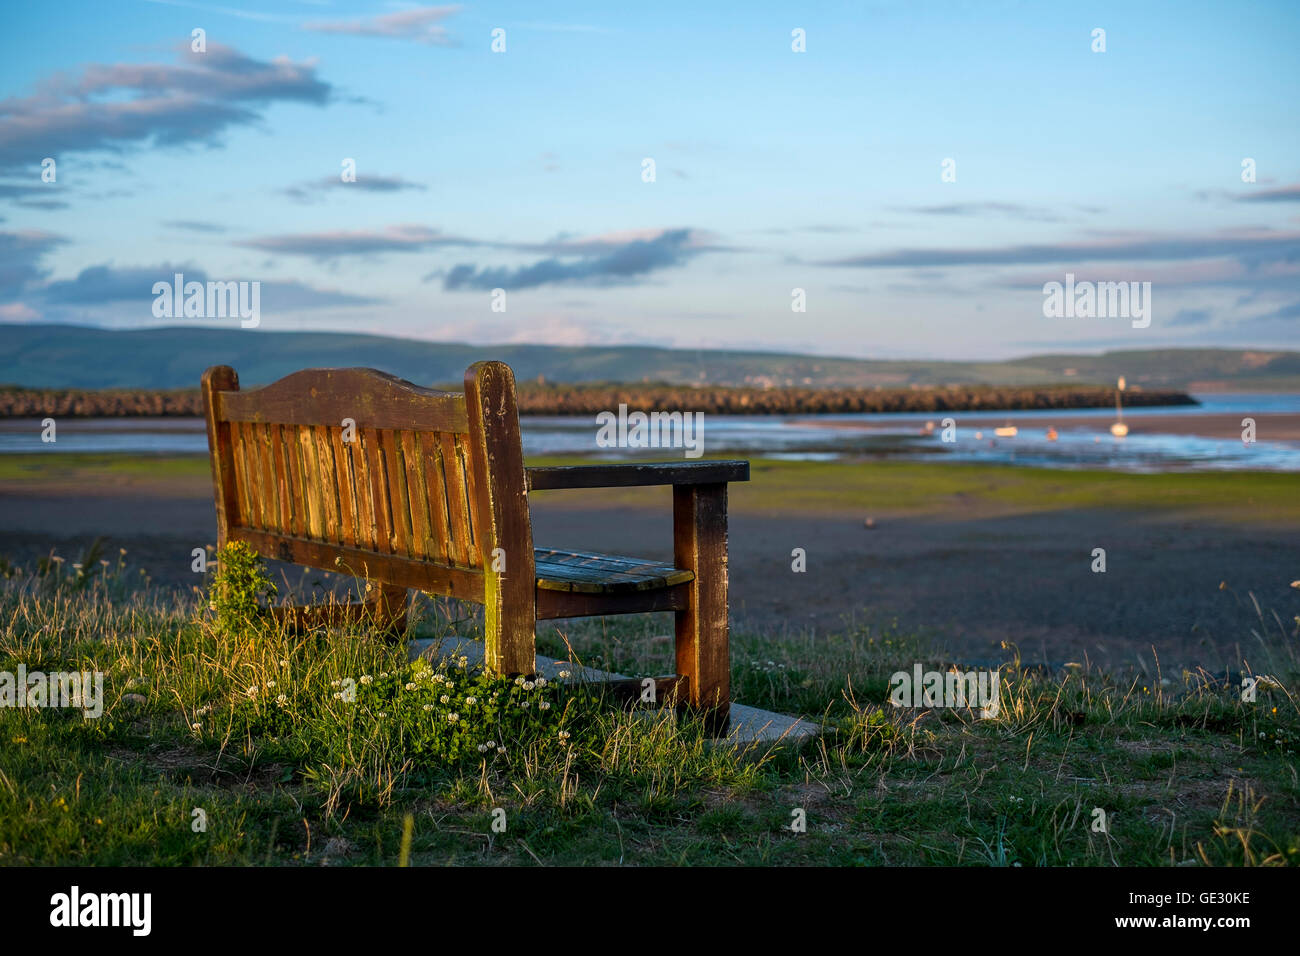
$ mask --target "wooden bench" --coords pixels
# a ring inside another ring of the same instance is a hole
[[[714,732],[725,732],[729,706],[727,482],[748,480],[748,461],[711,461],[524,468],[513,373],[503,362],[480,362],[466,370],[464,393],[430,390],[372,369],[314,369],[297,372],[262,388],[241,392],[234,368],[209,367],[202,380],[220,545],[241,540],[265,556],[367,579],[366,598],[362,604],[277,608],[276,613],[303,627],[363,619],[400,631],[405,629],[408,588],[485,605],[486,667],[499,674],[532,674],[535,669],[536,620],[672,610],[676,619],[676,674],[656,679],[656,699],[702,710]],[[673,485],[674,563],[534,548],[528,503],[529,490]],[[641,680],[611,688],[626,696],[641,696]]]

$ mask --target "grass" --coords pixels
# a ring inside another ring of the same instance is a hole
[[[887,702],[889,675],[918,661],[940,669],[950,661],[906,633],[854,630],[823,638],[733,636],[734,699],[823,721],[827,733],[807,748],[745,753],[709,746],[699,725],[663,714],[617,712],[579,695],[474,677],[453,660],[437,671],[407,661],[404,648],[365,630],[303,635],[222,628],[194,597],[151,589],[121,560],[76,574],[55,562],[43,574],[12,568],[0,586],[0,670],[90,670],[104,673],[104,713],[96,720],[69,709],[0,709],[0,863],[126,865],[586,864],[843,865],[1267,865],[1300,863],[1296,633],[1275,629],[1278,667],[1252,702],[1204,673],[1176,672],[1150,679],[1077,670],[1054,676],[1022,668],[1008,647],[998,717],[979,721],[966,711],[893,709]],[[653,673],[672,657],[665,617],[577,621],[539,634],[539,650],[634,674]],[[431,716],[432,676],[516,695],[507,719],[464,717],[460,744]],[[478,623],[453,604],[420,600],[416,627],[421,636],[472,635]],[[345,680],[356,681],[354,701],[339,699]],[[1106,813],[1107,831],[1094,830],[1097,808]],[[477,747],[489,734],[506,752]]]

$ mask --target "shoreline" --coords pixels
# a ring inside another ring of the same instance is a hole
[[[1106,408],[1114,403],[1114,387],[1090,385],[1003,386],[995,385],[965,385],[908,389],[770,388],[719,386],[681,386],[656,384],[544,385],[523,382],[517,390],[520,416],[585,416],[625,406],[647,412],[699,412],[716,415],[784,415],[1007,412]],[[97,390],[0,387],[0,420],[57,417],[83,419],[112,418],[203,418],[200,390]],[[1186,391],[1132,388],[1126,395],[1126,404],[1135,407],[1193,407],[1201,404]]]
[[[1300,413],[1284,412],[1266,412],[1248,416],[1229,413],[1190,413],[1186,415],[1145,415],[1140,412],[1130,414],[1126,411],[1123,420],[1130,428],[1129,435],[1155,434],[1241,440],[1242,418],[1249,417],[1255,420],[1257,441],[1300,441]],[[963,414],[956,420],[958,427],[964,429],[977,428],[990,430],[1008,423],[1029,430],[1043,430],[1053,426],[1059,431],[1083,432],[1108,435],[1113,417],[1081,416],[1066,410],[1050,417],[1035,410],[1032,418],[1021,411],[995,415],[982,412]],[[896,431],[899,423],[884,421],[859,422],[853,421],[824,421],[813,418],[792,419],[788,424],[814,428],[854,430],[869,432]],[[917,432],[923,431],[918,422]]]

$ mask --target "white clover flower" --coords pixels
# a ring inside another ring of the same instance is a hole
[[[488,747],[483,744],[479,744],[477,747],[478,752],[483,753],[487,751]]]
[[[467,656],[461,656],[458,661],[458,665],[461,669],[468,667],[468,660]]]
[[[330,682],[330,687],[340,687],[342,682],[339,678],[334,680]]]
[[[256,698],[258,694],[258,688],[255,686],[249,686],[246,691],[246,695],[250,698]]]
[[[533,690],[536,685],[531,681],[526,681],[522,686],[525,691],[529,691]]]
[[[277,704],[282,707],[286,706],[288,702],[288,698],[286,694],[281,694],[277,696],[276,701]]]
[[[520,704],[522,709],[528,709],[530,706],[530,701],[524,701]]]
[[[450,698],[448,694],[442,694],[439,699],[440,703],[446,704],[450,702]]]
[[[562,679],[566,679],[571,676],[571,672],[566,670],[562,670],[558,672],[558,677]]]
[[[416,684],[413,682],[409,682],[405,684],[405,690],[412,691],[416,690]]]
[[[343,700],[343,696],[342,692],[335,692],[331,695],[333,699],[339,700]]]
[[[379,676],[384,679],[388,678],[390,676],[389,672],[383,671]]]
[[[202,726],[201,723],[196,722],[191,724],[191,729],[196,732],[201,731]]]
[[[384,712],[379,712],[377,716],[381,719],[387,718],[389,716],[388,713]]]
[[[273,680],[268,680],[266,683],[266,687],[269,689],[276,687],[276,682]]]
[[[208,714],[212,711],[212,704],[205,704],[196,709],[196,716],[204,716]]]
[[[283,668],[288,668],[289,664],[288,660],[281,659],[278,664]]]
[[[448,713],[447,718],[450,723],[457,723],[459,720],[459,713]]]
[[[519,686],[522,686],[526,680],[521,676],[515,679],[514,683]]]
[[[360,679],[360,683],[364,685],[372,684],[374,679],[371,675],[363,675]]]
[[[422,708],[424,712],[428,712],[434,709],[432,704],[424,704]]]
[[[548,681],[544,677],[539,677],[535,682],[535,687],[542,688],[548,685]]]
[[[540,710],[544,711],[550,709],[551,705],[548,701],[541,701],[538,706]]]
[[[506,748],[503,746],[499,746],[497,749],[497,753],[503,755],[506,753]]]
[[[570,732],[564,730],[560,730],[558,733],[558,737],[562,740],[567,740],[571,737]]]
[[[450,691],[455,689],[455,685],[452,681],[448,680],[446,683],[446,690]]]
[[[465,700],[466,705],[473,706],[478,702],[476,697],[472,696],[467,696]]]

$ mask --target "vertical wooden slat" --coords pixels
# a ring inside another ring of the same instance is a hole
[[[330,433],[333,427],[321,425],[311,429],[314,443],[317,452],[318,472],[318,482],[322,503],[323,539],[335,543],[340,542],[340,524],[338,494],[339,473],[334,457]]]
[[[463,490],[467,504],[468,535],[467,533],[469,563],[475,567],[484,567],[484,557],[480,549],[474,515],[476,503],[480,501],[477,476],[472,465],[472,453],[467,435],[455,435],[460,464],[460,470],[464,481]],[[488,555],[489,563],[492,556]]]
[[[338,475],[338,496],[340,511],[340,530],[342,544],[353,546],[356,542],[356,502],[351,451],[354,444],[343,441],[343,429],[330,428],[330,432],[333,446],[335,464]]]
[[[369,459],[365,447],[368,437],[362,430],[358,429],[350,446],[357,508],[357,519],[356,532],[360,547],[375,549],[376,529],[371,488],[372,480]]]
[[[323,522],[321,497],[319,493],[320,478],[314,440],[309,425],[298,428],[298,436],[301,453],[301,460],[306,523],[306,536],[315,540],[321,540],[323,536]]]
[[[289,493],[289,522],[287,526],[289,533],[295,536],[305,536],[307,532],[303,491],[303,481],[299,437],[299,426],[285,424],[281,429],[281,446],[285,458],[286,482]]]
[[[401,436],[397,430],[385,430],[384,435],[384,447],[389,499],[391,503],[392,519],[392,534],[395,551],[398,555],[412,556],[412,536],[409,499],[405,467],[402,461]]]
[[[263,508],[263,496],[260,488],[261,476],[260,447],[253,430],[253,423],[241,422],[239,428],[241,445],[243,449],[245,473],[247,481],[246,492],[248,499],[250,526],[264,530],[266,527]]]
[[[729,681],[730,677],[728,620],[727,484],[674,486],[674,563],[676,567],[694,572],[694,579],[689,583],[690,607],[676,612],[676,671],[689,681],[689,705],[703,710],[706,725],[713,734],[725,733],[728,727],[730,703]]]
[[[435,558],[435,552],[431,549],[427,490],[422,463],[423,456],[417,436],[414,432],[404,430],[400,434],[404,462],[412,535],[412,556],[427,559]]]
[[[371,503],[375,537],[375,549],[382,553],[393,553],[389,517],[388,484],[385,475],[384,461],[380,433],[377,429],[366,429],[365,434],[365,449],[370,479]]]
[[[279,505],[278,490],[272,452],[271,425],[259,423],[254,426],[255,437],[258,443],[261,466],[261,488],[263,499],[263,519],[267,530],[277,530],[279,518]]]
[[[429,511],[431,540],[434,549],[430,556],[434,560],[444,563],[451,561],[449,522],[445,494],[440,445],[436,433],[421,432],[418,437],[422,450],[422,461],[425,480],[426,498]]]
[[[230,366],[215,366],[207,369],[202,376],[201,386],[213,481],[218,533],[217,545],[220,549],[226,542],[227,528],[240,525],[241,511],[239,506],[234,443],[231,424],[218,420],[217,393],[225,391],[239,391],[239,385],[237,373]]]
[[[256,527],[254,512],[251,506],[251,496],[249,488],[247,449],[244,441],[242,428],[239,423],[229,423],[234,459],[234,468],[241,519],[240,524],[247,527]]]
[[[289,482],[282,437],[282,426],[275,424],[270,425],[270,446],[278,506],[277,513],[277,529],[286,533],[291,533],[291,509],[292,489]]]
[[[443,463],[445,488],[451,525],[452,547],[451,551],[457,564],[468,566],[470,561],[468,514],[468,505],[464,495],[464,480],[461,468],[461,459],[457,451],[454,433],[442,432],[439,436]]]

